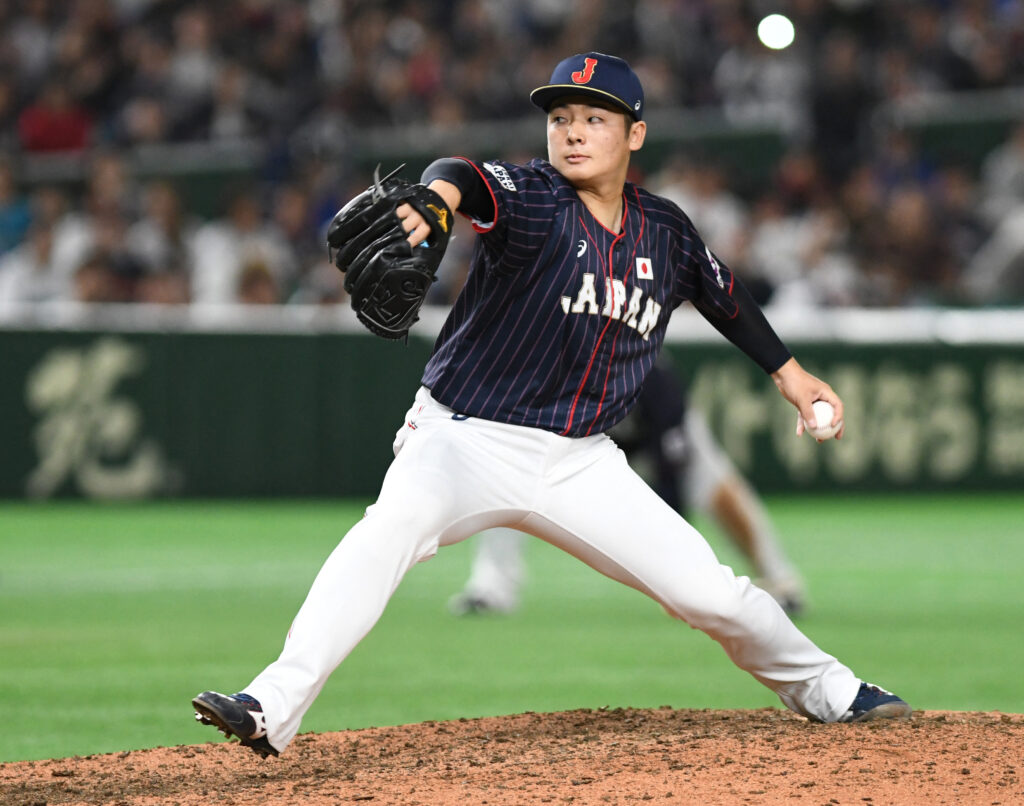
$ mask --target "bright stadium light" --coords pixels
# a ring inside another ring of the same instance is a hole
[[[757,30],[760,41],[768,48],[778,50],[784,49],[792,44],[795,38],[795,28],[790,19],[781,14],[772,14],[763,18],[760,22]]]

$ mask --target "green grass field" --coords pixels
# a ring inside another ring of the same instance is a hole
[[[351,502],[172,502],[126,505],[5,503],[0,511],[0,761],[60,757],[211,741],[217,734],[193,722],[189,699],[201,689],[238,690],[274,657],[318,567],[362,509]],[[514,616],[459,620],[447,615],[446,600],[461,584],[469,567],[471,543],[450,547],[409,573],[376,628],[334,675],[304,721],[302,731],[325,731],[463,717],[609,706],[747,708],[779,705],[772,694],[731,665],[711,639],[664,615],[654,603],[536,540],[528,548],[529,579],[523,609]],[[812,609],[798,622],[811,637],[868,679],[895,690],[919,709],[1024,711],[1022,617],[1024,613],[1024,500],[1020,495],[928,497],[772,498],[768,504],[784,541],[809,583]],[[706,532],[725,561],[746,572],[734,552],[709,528]]]

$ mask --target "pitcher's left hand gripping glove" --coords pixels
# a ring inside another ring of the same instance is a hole
[[[447,247],[453,222],[452,212],[439,194],[422,184],[409,182],[395,176],[401,167],[381,180],[376,171],[373,185],[346,204],[335,216],[328,229],[327,240],[333,262],[344,274],[344,285],[359,320],[373,333],[387,339],[402,339],[418,319],[418,312],[432,283],[436,280],[437,270]],[[416,209],[432,229],[429,238],[415,248],[410,246],[395,209],[406,202]]]

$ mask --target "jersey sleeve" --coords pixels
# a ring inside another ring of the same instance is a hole
[[[684,218],[685,223],[678,248],[678,260],[682,263],[677,291],[681,299],[690,301],[707,316],[715,318],[732,318],[736,313],[736,303],[733,294],[736,279],[730,269],[717,258],[703,241],[688,219]]]
[[[528,166],[521,166],[498,160],[480,162],[466,159],[483,181],[490,196],[491,202],[488,215],[467,215],[482,244],[492,266],[502,273],[518,272],[534,263],[551,227],[556,207],[555,190],[544,174]]]
[[[677,287],[678,301],[689,300],[694,306],[719,332],[751,358],[767,373],[774,372],[791,357],[791,353],[773,329],[761,309],[741,282],[726,265],[721,262],[703,241],[687,217],[684,215],[678,254],[681,262]]]

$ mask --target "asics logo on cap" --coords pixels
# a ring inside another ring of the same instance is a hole
[[[577,84],[585,84],[589,82],[593,76],[595,68],[597,64],[597,59],[591,58],[585,58],[584,68],[571,74],[572,81]]]

